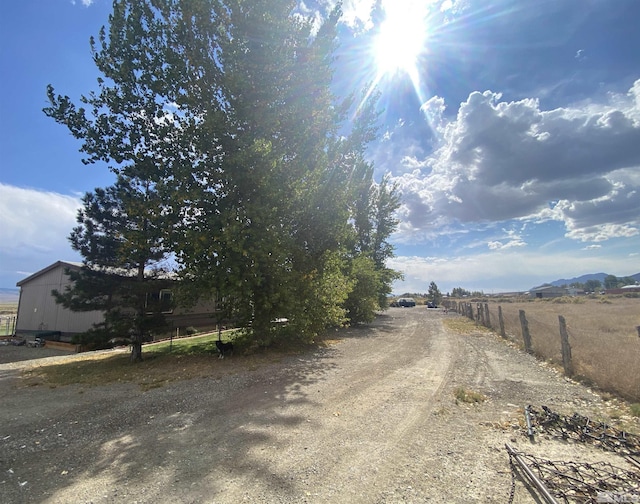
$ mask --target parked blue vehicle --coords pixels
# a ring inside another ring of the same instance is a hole
[[[401,307],[415,307],[416,305],[416,301],[412,298],[400,298],[398,301],[398,306]]]

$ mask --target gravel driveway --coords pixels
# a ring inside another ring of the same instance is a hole
[[[549,458],[621,461],[599,450],[544,438],[531,443],[521,430],[522,409],[526,404],[544,405],[566,414],[603,415],[610,407],[586,388],[560,377],[556,372],[490,334],[457,335],[444,329],[442,319],[457,316],[418,307],[391,309],[370,326],[344,331],[335,343],[307,354],[250,367],[241,365],[243,357],[211,361],[211,367],[226,366],[230,372],[221,378],[183,381],[143,392],[135,384],[117,383],[95,388],[24,386],[18,371],[34,362],[0,365],[0,503],[337,503],[508,502],[512,477],[504,443]],[[454,390],[460,387],[483,394],[489,399],[478,404],[455,403]],[[516,481],[515,503],[536,502],[521,481]]]

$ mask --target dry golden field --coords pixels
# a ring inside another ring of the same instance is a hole
[[[499,333],[498,307],[501,305],[507,338],[524,347],[518,310],[525,310],[531,336],[533,352],[541,358],[562,368],[559,316],[565,317],[568,332],[575,377],[603,391],[615,394],[633,402],[640,402],[640,339],[637,328],[640,324],[640,298],[603,296],[590,298],[586,297],[527,300],[520,299],[514,302],[507,300],[488,300],[492,328]]]

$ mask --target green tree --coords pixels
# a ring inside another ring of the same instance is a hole
[[[351,261],[351,270],[349,276],[354,283],[353,287],[345,302],[346,314],[351,324],[368,323],[375,319],[376,311],[382,308],[379,301],[379,294],[382,289],[382,283],[381,272],[376,266],[375,262],[370,257],[363,255],[359,255]]]
[[[131,360],[137,361],[142,359],[142,342],[147,334],[166,325],[162,313],[167,307],[152,301],[160,289],[170,287],[171,283],[166,277],[161,265],[167,254],[162,244],[164,236],[162,206],[157,194],[146,185],[141,186],[131,179],[119,174],[116,184],[105,189],[97,189],[83,197],[83,208],[79,210],[77,218],[78,224],[69,237],[73,249],[81,253],[84,259],[81,271],[68,271],[72,284],[63,292],[53,291],[56,301],[75,311],[99,310],[104,312],[104,320],[85,335],[82,342],[98,346],[104,345],[107,340],[113,337],[130,337],[132,342]]]
[[[602,285],[600,281],[596,279],[591,279],[593,280],[587,280],[584,284],[584,290],[587,292],[594,292],[600,289]]]
[[[345,302],[358,281],[361,263],[353,263],[360,252],[372,259],[379,274],[378,293],[388,292],[395,274],[383,264],[393,251],[386,241],[395,226],[392,216],[398,199],[385,180],[376,191],[367,191],[365,207],[375,209],[373,230],[367,251],[352,251],[354,203],[358,198],[363,179],[372,187],[372,169],[362,161],[366,145],[375,137],[373,102],[361,109],[354,124],[347,123],[351,98],[340,102],[332,93],[333,61],[340,9],[336,8],[316,32],[313,20],[301,18],[293,0],[159,0],[115,0],[108,28],[101,29],[98,43],[91,41],[95,62],[103,76],[98,80],[99,92],[80,97],[80,107],[48,88],[51,105],[44,112],[67,126],[82,143],[86,163],[105,162],[117,174],[156,194],[161,217],[167,219],[157,242],[164,252],[173,252],[183,283],[193,292],[182,298],[213,297],[220,301],[218,316],[232,318],[256,338],[271,336],[274,318],[288,317],[290,330],[308,339],[325,327],[345,322]]]
[[[438,287],[435,282],[432,281],[429,286],[427,297],[435,304],[438,305],[441,303],[442,299],[442,295]]]
[[[103,281],[95,291],[84,290],[81,278],[76,278],[77,289],[58,299],[74,306],[70,299],[77,295],[93,297],[87,304],[99,303],[100,295],[110,299],[106,309],[104,331],[124,331],[133,338],[132,360],[142,359],[142,341],[145,334],[160,322],[155,315],[149,316],[146,304],[149,290],[150,271],[156,270],[170,253],[171,231],[179,216],[181,203],[171,181],[195,161],[192,149],[187,148],[193,116],[173,113],[179,93],[175,82],[180,80],[172,63],[180,60],[160,50],[167,41],[166,32],[156,19],[156,9],[146,2],[115,1],[109,20],[109,29],[101,28],[98,41],[92,38],[90,43],[94,61],[102,76],[98,80],[99,91],[80,98],[81,106],[75,106],[67,96],[57,95],[51,85],[46,89],[50,105],[44,109],[45,114],[67,127],[76,138],[82,141],[81,150],[86,164],[104,162],[116,176],[115,185],[86,194],[83,207],[78,216],[79,225],[70,235],[71,246],[83,255],[85,266],[81,276],[92,282],[99,281],[92,274],[118,271],[119,281]]]
[[[461,298],[465,296],[470,296],[471,292],[467,290],[460,287],[457,287],[453,289],[451,293],[452,297]]]
[[[361,178],[358,187],[352,210],[355,238],[354,250],[359,254],[372,260],[373,272],[377,278],[375,282],[375,294],[377,298],[378,309],[386,308],[388,296],[391,292],[393,281],[402,278],[401,274],[387,267],[387,260],[393,257],[394,250],[388,239],[395,230],[398,222],[394,215],[400,203],[400,199],[397,186],[390,183],[389,177],[385,176],[379,184],[372,183],[371,176],[373,169],[373,165],[362,162]],[[370,288],[373,282],[370,278],[367,282]]]
[[[607,275],[604,280],[604,285],[605,289],[614,289],[618,287],[619,280],[616,276],[612,275]]]
[[[217,102],[204,109],[203,123],[224,124],[216,128],[218,142],[211,142],[206,158],[220,160],[219,164],[203,163],[196,168],[201,185],[191,192],[196,218],[182,229],[180,260],[186,275],[199,280],[204,289],[214,285],[224,298],[238,300],[237,320],[260,340],[273,333],[273,319],[285,317],[289,320],[288,331],[310,339],[322,328],[345,322],[345,298],[362,277],[360,265],[351,263],[357,256],[350,246],[353,227],[350,223],[354,201],[358,199],[361,179],[372,187],[372,171],[362,160],[365,145],[375,136],[373,106],[364,107],[349,134],[345,136],[348,102],[339,102],[331,92],[333,54],[340,11],[336,9],[312,37],[312,22],[290,14],[294,3],[287,1],[254,2],[249,10],[240,2],[226,2],[226,12],[214,11],[216,35],[203,40],[216,40],[218,73],[221,91],[210,96],[224,96],[224,114]],[[382,251],[388,231],[381,226],[377,245]],[[217,190],[211,191],[211,180],[217,180]],[[389,270],[383,269],[387,279],[394,278]],[[378,290],[390,289],[377,281]]]

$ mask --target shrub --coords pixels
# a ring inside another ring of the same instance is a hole
[[[471,403],[478,403],[483,402],[488,398],[481,393],[470,390],[467,390],[462,387],[459,387],[454,390],[454,395],[456,399],[456,405],[458,402]]]
[[[572,296],[562,296],[560,297],[552,298],[552,303],[561,304],[581,304],[585,303],[585,301],[584,297]]]

